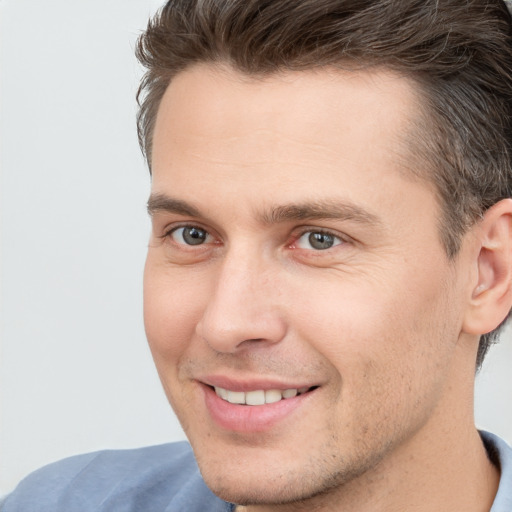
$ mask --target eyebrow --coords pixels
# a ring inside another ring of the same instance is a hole
[[[326,199],[324,200],[284,205],[271,207],[264,211],[257,214],[257,218],[261,223],[269,225],[292,221],[315,220],[345,220],[368,225],[378,225],[382,223],[377,216],[349,202],[335,199]],[[194,217],[203,217],[199,209],[185,201],[159,193],[150,195],[147,206],[148,214],[153,215],[159,212],[163,212]]]
[[[187,216],[200,217],[201,215],[200,211],[195,207],[184,201],[158,193],[160,194],[151,194],[148,200],[147,206],[147,210],[150,216],[153,216],[155,213],[162,212],[172,213]]]
[[[349,202],[341,200],[329,199],[325,200],[272,207],[261,215],[261,221],[266,224],[271,224],[280,223],[288,221],[307,220],[343,220],[352,221],[363,224],[368,224],[379,225],[380,221],[377,216]]]

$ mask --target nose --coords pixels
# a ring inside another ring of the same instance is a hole
[[[214,350],[221,353],[234,353],[256,343],[260,345],[277,343],[285,337],[286,325],[279,303],[281,294],[279,288],[276,272],[258,258],[240,254],[232,254],[224,258],[217,271],[212,286],[212,291],[203,314],[196,327],[197,334]]]

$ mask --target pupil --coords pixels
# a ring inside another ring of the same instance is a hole
[[[183,237],[186,243],[190,245],[197,245],[201,244],[205,241],[206,237],[206,231],[196,228],[184,228],[183,233]]]
[[[323,250],[327,249],[333,246],[334,240],[333,236],[327,234],[319,233],[311,233],[309,236],[309,241],[312,247],[316,249]]]

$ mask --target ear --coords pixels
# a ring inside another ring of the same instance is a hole
[[[477,269],[477,278],[474,284],[470,301],[470,305],[465,314],[463,329],[466,333],[479,335],[487,333],[496,328],[507,316],[512,306],[512,199],[504,199],[492,206],[484,215],[483,219],[475,227],[474,231],[478,248],[476,265]]]

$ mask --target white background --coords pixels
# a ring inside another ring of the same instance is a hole
[[[141,71],[132,54],[136,38],[160,2],[143,0],[0,0],[1,73],[0,90],[1,237],[0,460],[0,493],[9,491],[24,475],[39,466],[67,455],[104,448],[133,447],[184,438],[163,394],[145,342],[142,320],[142,271],[149,226],[145,210],[150,181],[136,142],[134,97]],[[491,355],[477,387],[477,424],[512,440],[512,341],[509,333]]]

